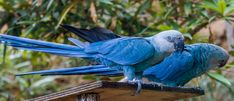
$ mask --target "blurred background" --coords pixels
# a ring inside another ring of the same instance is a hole
[[[234,15],[234,0],[0,0],[0,33],[29,38],[67,44],[72,44],[66,39],[69,37],[73,37],[77,38],[75,35],[59,27],[60,24],[68,24],[80,28],[91,28],[97,26],[108,28],[119,35],[132,36],[150,36],[164,30],[174,29],[182,32],[186,39],[186,43],[189,44],[201,42],[207,42],[216,44],[223,47],[229,52],[231,57],[228,64],[223,68],[219,70],[210,72],[191,81],[187,86],[200,86],[206,90],[206,95],[190,99],[186,99],[186,101],[232,101],[234,98],[234,70],[232,67],[234,67],[234,31],[233,27]],[[86,65],[91,63],[82,59],[61,57],[44,53],[27,51],[22,51],[1,45],[0,52],[0,101],[23,100],[51,93],[87,82],[99,80],[110,80],[115,81],[120,79],[121,77],[114,78],[89,76],[55,76],[49,77],[33,76],[15,77],[15,74],[29,71]]]

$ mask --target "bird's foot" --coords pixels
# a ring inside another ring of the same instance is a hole
[[[127,81],[130,83],[137,84],[137,86],[136,90],[133,95],[134,96],[139,95],[141,91],[142,87],[142,85],[143,81],[141,80],[135,80],[135,79],[132,81]]]
[[[143,84],[142,80],[136,80],[137,84],[137,88],[134,95],[135,96],[140,94],[142,87],[142,82]]]

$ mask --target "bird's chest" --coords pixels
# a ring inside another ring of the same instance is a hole
[[[194,78],[195,78],[205,73],[206,71],[207,73],[207,70],[202,68],[203,66],[196,65],[194,66],[193,67],[191,70],[185,72],[179,77],[174,79],[177,83],[177,85],[182,85],[182,86]],[[204,67],[206,67],[205,65]]]

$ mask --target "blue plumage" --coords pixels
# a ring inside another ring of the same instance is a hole
[[[90,46],[86,47],[85,50],[86,53],[90,53],[94,54],[98,53],[102,55],[101,57],[102,57],[113,62],[117,64],[124,65],[133,65],[141,62],[152,57],[155,51],[155,50],[152,44],[148,43],[150,42],[142,38],[118,38],[110,41],[93,43],[94,44],[90,44]]]
[[[154,36],[147,38],[139,38],[133,37],[117,38],[105,41],[96,42],[89,44],[85,44],[75,39],[70,38],[70,40],[78,46],[66,45],[47,42],[29,39],[6,35],[0,34],[0,40],[6,42],[6,46],[7,45],[15,47],[19,49],[35,51],[51,53],[52,54],[65,56],[72,57],[79,57],[94,60],[107,67],[111,67],[111,69],[115,69],[122,70],[124,74],[129,80],[134,80],[136,72],[141,72],[151,66],[160,62],[172,52],[175,50],[181,50],[183,43],[183,37],[181,33],[177,31],[172,30],[168,31],[162,32]],[[82,73],[92,73],[88,70],[82,71],[84,72],[78,71],[59,71],[67,74]],[[98,68],[103,72],[109,69],[104,69]],[[96,68],[95,71],[100,71]],[[163,42],[166,45],[162,45]],[[58,73],[56,72],[52,70],[52,72]],[[37,74],[32,72],[31,74]],[[44,73],[43,71],[39,73]],[[23,75],[25,74],[20,74]]]
[[[207,72],[211,69],[225,65],[228,60],[229,56],[227,52],[222,48],[212,44],[194,44],[192,45],[186,45],[185,51],[181,52],[174,52],[171,56],[167,57],[164,61],[159,64],[152,67],[144,71],[143,75],[151,81],[158,82],[168,85],[173,86],[182,86],[192,79],[203,74]]]
[[[92,74],[97,74],[106,72],[110,72],[115,71],[116,74],[118,70],[113,68],[107,67],[103,65],[97,65],[93,66],[83,66],[79,67],[63,68],[51,70],[44,70],[40,71],[30,72],[19,74],[16,76],[27,75],[35,74],[46,75],[72,75],[76,74],[77,75]]]

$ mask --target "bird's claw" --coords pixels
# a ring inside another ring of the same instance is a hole
[[[133,95],[134,96],[139,95],[141,91],[142,87],[142,82],[143,84],[142,80],[132,80],[134,81],[129,81],[127,82],[137,84],[137,86],[136,90]]]
[[[137,84],[137,88],[134,95],[135,96],[140,94],[142,87],[142,81],[140,80],[136,80]]]

